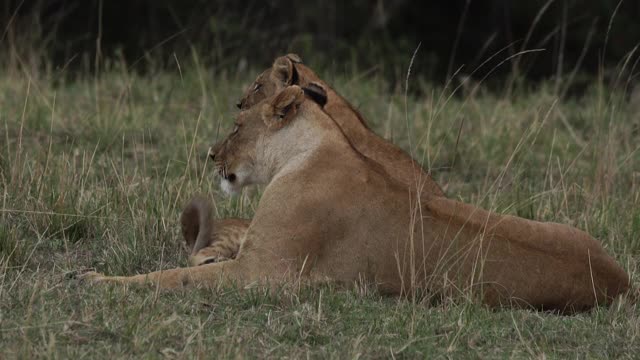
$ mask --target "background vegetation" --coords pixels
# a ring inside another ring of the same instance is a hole
[[[98,65],[97,59],[118,59],[139,71],[160,65],[175,64],[174,54],[181,58],[196,50],[201,57],[202,64],[216,71],[223,71],[258,63],[267,63],[282,52],[294,51],[322,66],[374,68],[395,82],[405,76],[400,67],[419,42],[423,44],[421,54],[414,63],[421,77],[442,82],[458,71],[481,78],[492,71],[491,80],[511,75],[532,80],[566,75],[576,68],[580,74],[596,75],[603,68],[617,67],[630,52],[634,52],[640,38],[640,3],[636,1],[604,0],[544,0],[522,1],[500,0],[447,0],[417,1],[403,0],[295,2],[278,0],[261,1],[205,0],[175,1],[169,0],[111,1],[97,0],[5,0],[0,8],[0,24],[7,24],[0,40],[8,52],[35,66],[51,65],[56,70],[89,70]],[[545,49],[520,59],[514,59],[498,69],[492,69],[508,56],[530,49]]]
[[[228,288],[166,292],[146,288],[88,287],[72,279],[74,271],[91,267],[109,274],[130,274],[187,265],[177,223],[181,208],[194,192],[209,194],[219,216],[251,216],[260,197],[260,188],[231,199],[222,197],[205,155],[209,145],[231,128],[235,102],[245,86],[278,55],[296,48],[308,64],[362,111],[375,131],[402,146],[430,170],[451,197],[501,212],[541,220],[568,223],[592,233],[636,279],[640,260],[640,95],[632,90],[636,75],[634,45],[614,52],[614,29],[634,30],[624,22],[630,1],[621,4],[616,16],[589,3],[549,3],[548,9],[522,10],[525,15],[554,23],[554,10],[581,21],[581,11],[601,11],[591,40],[596,54],[586,52],[581,66],[556,52],[527,53],[546,63],[567,64],[535,76],[537,60],[524,67],[524,57],[491,50],[478,58],[496,60],[483,75],[431,77],[430,69],[446,70],[450,53],[438,57],[432,68],[431,37],[424,37],[407,83],[408,63],[417,44],[408,36],[397,39],[392,20],[366,35],[342,38],[343,27],[335,25],[325,48],[314,34],[307,49],[280,36],[261,38],[260,24],[283,35],[291,30],[322,31],[311,22],[321,9],[274,2],[254,13],[264,14],[264,23],[240,19],[238,5],[217,1],[218,10],[209,13],[204,2],[179,7],[174,3],[66,2],[9,2],[4,3],[7,25],[1,38],[0,101],[0,348],[1,358],[132,357],[168,358],[217,357],[391,357],[518,358],[545,357],[634,358],[640,349],[640,308],[625,299],[585,314],[568,317],[522,310],[489,311],[478,304],[452,299],[436,306],[409,299],[384,298],[362,285],[348,291],[331,288],[284,288],[275,293]],[[163,43],[162,25],[145,34],[144,3],[150,19],[161,19],[153,12],[173,5],[176,19],[189,14],[217,20],[215,28],[185,26],[197,21],[163,22],[171,34],[173,26],[186,30],[178,37]],[[129,23],[128,42],[107,40],[107,29],[115,30]],[[75,39],[64,18],[90,24],[76,31],[87,39]],[[474,9],[470,2],[465,25],[484,21]],[[95,37],[95,10],[102,8],[102,37]],[[113,3],[122,5],[119,22],[107,16]],[[269,13],[289,18],[279,27]],[[400,15],[410,10],[408,3],[397,1]],[[466,25],[460,39],[478,35]],[[456,36],[457,31],[443,28],[441,37]],[[569,88],[582,77],[579,92]],[[508,3],[493,0],[486,9]],[[349,5],[362,12],[366,3]],[[520,13],[514,8],[508,12],[513,20]],[[347,19],[341,7],[333,13]],[[190,33],[201,29],[203,40]],[[243,25],[226,32],[230,23]],[[521,50],[535,49],[531,42]],[[462,59],[462,50],[451,58]]]

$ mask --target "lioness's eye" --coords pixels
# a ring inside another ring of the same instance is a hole
[[[233,134],[237,133],[239,129],[240,125],[236,123],[235,125],[234,123],[234,127],[232,133]]]
[[[262,84],[258,83],[257,82],[254,86],[253,91],[254,93],[258,91],[261,88]]]

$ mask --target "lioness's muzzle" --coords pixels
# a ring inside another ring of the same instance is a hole
[[[215,145],[210,147],[208,151],[208,155],[214,163],[214,167],[215,166],[219,175],[231,183],[235,182],[237,178],[236,174],[227,172],[227,167],[225,163],[220,161],[215,162],[216,156],[221,147],[220,143]]]

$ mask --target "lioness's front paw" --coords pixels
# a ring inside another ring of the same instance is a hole
[[[89,283],[92,284],[98,283],[104,281],[105,276],[103,274],[93,271],[90,271],[83,273],[76,276],[76,278],[83,282]]]

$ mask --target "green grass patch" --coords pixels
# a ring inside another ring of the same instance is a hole
[[[348,358],[396,357],[417,358],[526,358],[546,356],[552,358],[633,358],[640,350],[640,309],[626,301],[571,317],[520,310],[490,310],[469,302],[412,300],[381,297],[371,289],[346,290],[330,286],[241,291],[235,288],[158,292],[148,288],[88,287],[68,278],[69,272],[90,267],[117,276],[187,265],[178,222],[181,208],[195,192],[211,196],[218,216],[252,217],[261,189],[249,190],[235,199],[222,197],[206,157],[207,148],[229,130],[236,111],[233,104],[257,71],[241,76],[212,73],[184,60],[180,70],[139,75],[122,71],[105,72],[98,77],[54,84],[45,77],[0,73],[0,335],[1,358],[77,357],[100,358],[128,357],[169,358],[307,357]],[[335,76],[318,71],[362,111],[375,131],[399,144],[429,168],[450,197],[525,218],[568,223],[594,234],[635,278],[640,251],[640,155],[634,116],[624,97],[597,84],[581,98],[557,99],[549,85],[523,91],[506,98],[483,92],[449,95],[450,90],[415,81],[423,96],[410,95],[405,104],[403,85],[388,84],[375,75]]]

